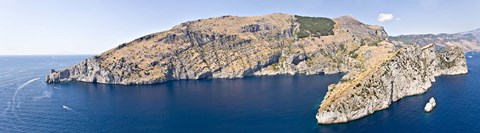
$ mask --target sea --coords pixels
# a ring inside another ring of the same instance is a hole
[[[431,88],[424,94],[404,98],[392,104],[389,108],[357,120],[342,124],[320,125],[316,123],[315,114],[326,93],[328,85],[338,82],[344,74],[255,76],[238,79],[216,79],[171,81],[165,83],[150,85],[112,85],[76,82],[53,84],[45,84],[45,76],[53,69],[61,69],[78,63],[90,55],[74,56],[0,56],[0,133],[29,132],[43,132],[47,133],[68,132],[112,132],[116,133],[129,132],[192,133],[273,133],[364,132],[391,132],[480,132],[480,53],[466,53],[469,73],[464,75],[444,76],[439,76]],[[423,108],[431,97],[435,97],[437,105],[431,113],[425,113]]]

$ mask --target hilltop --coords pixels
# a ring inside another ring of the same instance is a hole
[[[284,14],[271,14],[269,15],[249,17],[225,16],[186,22],[178,25],[167,31],[150,34],[121,45],[96,56],[85,60],[79,64],[60,71],[54,71],[48,78],[47,82],[71,81],[92,82],[114,84],[146,84],[159,83],[172,80],[214,78],[238,78],[255,75],[290,74],[302,73],[307,74],[330,73],[346,72],[363,67],[377,54],[382,54],[387,51],[392,51],[393,45],[386,44],[381,47],[375,46],[380,42],[386,39],[388,35],[381,26],[366,25],[349,16],[332,19],[319,17],[307,17]]]
[[[435,76],[445,74],[450,75],[467,73],[466,59],[462,50],[458,47],[446,48],[438,52],[433,44],[422,47],[415,45],[396,45],[387,40],[388,36],[383,27],[365,24],[350,16],[345,16],[337,18],[311,17],[285,14],[270,14],[262,16],[243,17],[235,16],[225,16],[186,22],[178,25],[169,30],[144,36],[95,56],[65,69],[52,71],[47,77],[46,82],[51,83],[74,81],[124,85],[161,83],[174,80],[217,78],[239,78],[256,75],[299,74],[330,74],[342,72],[347,73],[338,84],[330,85],[327,94],[322,102],[316,116],[318,123],[325,124],[346,122],[360,118],[379,110],[387,108],[391,103],[406,96],[424,93],[435,80]]]
[[[450,34],[443,33],[441,34],[425,34],[411,35],[407,35],[393,36],[389,37],[389,40],[393,43],[400,47],[405,45],[416,44],[423,46],[425,46],[429,44],[436,44],[438,49],[441,49],[451,47],[459,47],[464,50],[467,51],[473,51],[477,52],[480,51],[480,29],[465,32]]]

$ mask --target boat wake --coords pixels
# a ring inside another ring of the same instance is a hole
[[[13,96],[12,97],[11,101],[12,105],[15,105],[16,100],[17,102],[16,95],[18,94],[19,90],[23,89],[24,87],[33,82],[40,79],[41,78],[35,78],[33,79],[32,79],[26,82],[17,88]],[[19,104],[20,103],[17,103],[17,107]],[[13,107],[12,108],[13,110]]]
[[[35,81],[41,79],[39,78],[35,78],[33,79],[32,79],[26,82],[21,85],[16,89],[14,94],[11,99],[7,104],[8,104],[7,108],[5,108],[2,114],[2,115],[6,115],[9,112],[13,114],[16,118],[23,122],[18,116],[15,111],[16,106],[18,107],[20,103],[21,102],[17,102],[16,103],[17,99],[16,97],[19,91],[29,84]]]

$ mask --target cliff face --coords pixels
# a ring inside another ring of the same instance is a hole
[[[60,71],[54,71],[46,77],[48,83],[71,81],[92,82],[112,84],[146,84],[159,83],[171,80],[211,78],[238,78],[253,75],[293,74],[298,73],[309,74],[347,72],[359,68],[363,68],[375,54],[382,54],[387,51],[392,51],[393,46],[375,47],[379,42],[386,39],[387,35],[383,27],[364,24],[348,16],[335,19],[296,16],[283,14],[273,14],[264,16],[248,17],[225,16],[188,22],[178,25],[167,31],[151,34],[121,45],[94,57],[87,59],[76,65]],[[297,37],[299,32],[303,32],[302,37]],[[316,34],[324,31],[330,34]],[[318,23],[325,21],[329,24]]]
[[[393,102],[403,97],[423,93],[430,87],[436,76],[443,74],[449,75],[467,73],[465,57],[461,48],[447,48],[437,52],[434,45],[429,45],[422,48],[418,46],[406,45],[400,49],[387,40],[388,35],[381,26],[366,25],[349,16],[333,19],[282,14],[273,14],[263,16],[249,17],[242,17],[226,16],[192,21],[180,24],[167,31],[147,35],[88,59],[84,60],[80,63],[62,70],[53,70],[47,77],[46,82],[51,83],[74,81],[113,84],[148,84],[159,83],[173,80],[215,78],[238,78],[255,75],[298,74],[310,74],[347,72],[340,83],[329,86],[329,90],[318,110],[317,118],[318,122],[323,124],[344,122],[357,119],[381,109],[385,109]]]
[[[324,124],[339,123],[355,120],[379,110],[388,108],[390,104],[404,97],[424,93],[435,81],[435,76],[443,75],[462,74],[467,73],[466,59],[462,50],[456,47],[441,51],[436,52],[434,44],[421,47],[415,46],[407,46],[394,53],[384,57],[381,61],[376,64],[371,66],[367,69],[349,73],[344,77],[356,77],[353,79],[343,79],[339,84],[330,85],[327,94],[321,104],[316,116],[318,123]]]

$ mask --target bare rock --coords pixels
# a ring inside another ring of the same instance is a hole
[[[431,112],[436,105],[436,102],[434,98],[432,98],[434,97],[430,98],[429,102],[426,104],[424,108],[425,112]]]
[[[160,83],[172,80],[215,78],[240,78],[245,76],[258,75],[293,74],[315,74],[324,73],[328,74],[351,71],[364,68],[370,60],[381,52],[369,54],[366,58],[363,53],[373,49],[366,45],[361,47],[361,43],[374,43],[383,41],[386,37],[386,33],[381,26],[366,25],[351,17],[343,17],[329,20],[335,23],[332,35],[317,36],[313,37],[297,38],[296,35],[302,23],[297,21],[296,16],[285,14],[271,14],[262,16],[246,17],[228,16],[204,19],[183,23],[163,32],[150,34],[121,45],[94,57],[85,60],[76,65],[53,72],[47,76],[47,83],[66,82],[73,81],[112,84],[147,84]],[[393,48],[383,48],[382,52],[393,51]]]
[[[343,123],[361,118],[376,111],[388,108],[390,104],[404,97],[408,96],[421,94],[427,91],[432,85],[435,76],[457,74],[463,74],[467,73],[467,67],[464,52],[457,48],[450,48],[446,51],[435,51],[435,45],[431,44],[423,47],[413,46],[407,46],[387,56],[379,57],[379,61],[367,69],[354,72],[355,78],[347,78],[336,84],[330,86],[327,94],[321,104],[316,116],[318,123],[323,124]],[[346,76],[352,77],[352,75],[347,74]]]
[[[444,75],[464,74],[468,72],[465,56],[462,50],[457,47],[448,48],[442,51],[438,51],[433,44],[422,47],[415,45],[405,45],[400,49],[387,40],[388,36],[383,27],[364,24],[350,16],[346,16],[334,19],[314,17],[301,17],[304,21],[298,21],[298,16],[283,14],[271,14],[262,16],[246,17],[226,16],[186,22],[176,26],[169,30],[144,36],[95,56],[84,60],[77,64],[61,70],[52,70],[46,79],[47,83],[69,82],[73,81],[112,84],[152,84],[175,80],[214,78],[239,78],[256,75],[297,74],[330,74],[342,72],[347,73],[339,83],[329,86],[328,91],[318,110],[316,117],[319,124],[341,123],[361,118],[376,111],[388,108],[390,104],[404,97],[425,93],[435,80],[435,76]],[[328,29],[318,28],[326,31],[316,31],[319,29],[307,29],[307,31],[324,32],[330,34],[320,34],[298,37],[300,27],[307,24],[313,27],[317,24],[321,25],[324,20],[328,20]],[[323,20],[316,22],[310,21]]]

